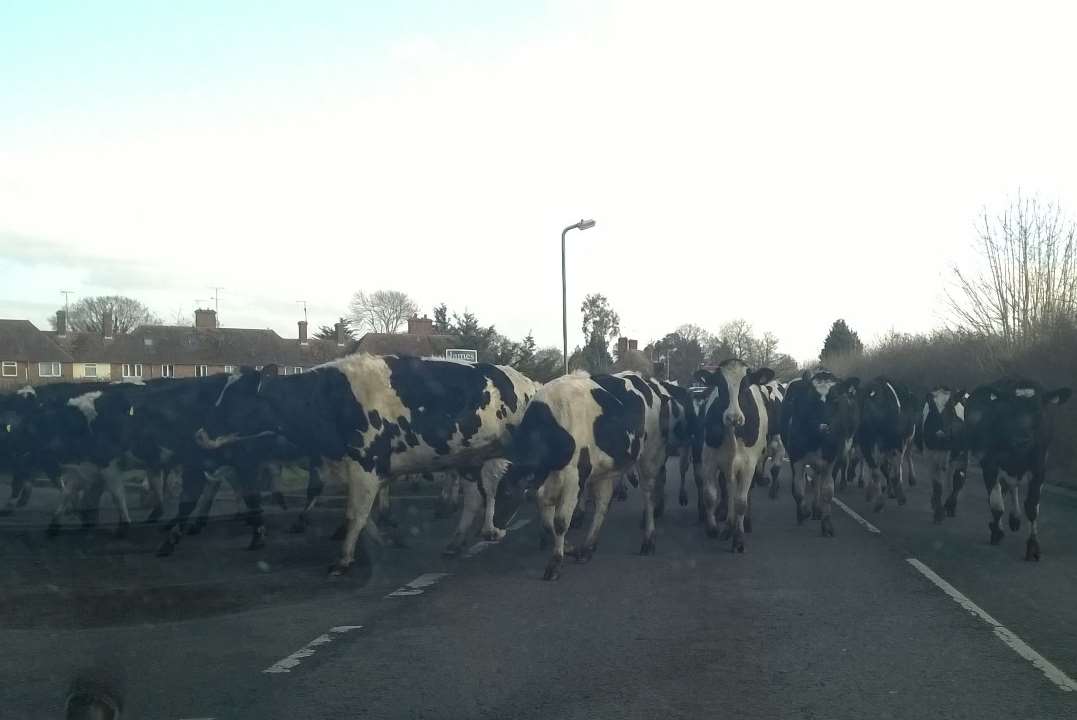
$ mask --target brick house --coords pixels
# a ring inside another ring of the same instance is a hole
[[[73,357],[28,320],[0,319],[0,390],[9,390],[28,385],[72,379]]]
[[[195,312],[195,326],[142,325],[129,333],[112,333],[112,321],[106,317],[102,333],[68,331],[65,311],[58,311],[55,331],[41,331],[27,320],[0,320],[0,390],[65,380],[109,380],[198,377],[235,370],[243,366],[260,367],[275,363],[283,374],[296,374],[355,351],[377,354],[407,354],[419,356],[441,356],[453,343],[452,336],[435,334],[430,318],[409,318],[407,334],[367,333],[356,342],[345,335],[345,322],[335,323],[336,338],[328,340],[309,337],[307,321],[297,322],[297,339],[283,338],[271,329],[220,328],[215,310],[200,309]]]

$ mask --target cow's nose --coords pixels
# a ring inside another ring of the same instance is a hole
[[[727,426],[732,426],[739,427],[743,426],[745,422],[744,415],[740,413],[727,412],[724,416],[724,421]]]

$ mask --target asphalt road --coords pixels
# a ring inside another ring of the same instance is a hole
[[[204,536],[185,540],[175,558],[152,558],[157,531],[141,527],[126,541],[69,534],[43,546],[27,531],[0,532],[5,578],[0,635],[0,717],[59,718],[63,694],[72,677],[91,668],[121,684],[129,718],[688,718],[711,717],[762,718],[1074,718],[1077,710],[1077,494],[1049,491],[1041,509],[1042,562],[1023,561],[1024,531],[989,547],[985,493],[977,476],[971,476],[956,518],[932,525],[926,484],[912,488],[909,505],[871,513],[856,489],[839,497],[879,532],[872,532],[844,511],[835,510],[836,538],[821,539],[816,522],[797,527],[786,475],[778,501],[757,491],[753,501],[754,528],[743,556],[729,553],[727,543],[705,539],[691,509],[677,508],[671,485],[667,517],[660,521],[657,556],[639,557],[638,494],[613,507],[594,559],[586,565],[568,561],[560,582],[544,583],[534,510],[523,510],[502,544],[475,544],[471,556],[444,560],[439,553],[454,522],[431,520],[432,504],[405,500],[395,508],[410,548],[372,546],[367,571],[331,581],[324,573],[337,548],[328,539],[337,514],[325,511],[307,538],[282,535],[285,518],[272,515],[270,547],[249,554],[243,527],[220,522]],[[954,591],[964,607],[924,573]]]

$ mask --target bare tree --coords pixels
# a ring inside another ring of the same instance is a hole
[[[142,325],[161,324],[162,320],[146,306],[136,299],[124,296],[96,296],[83,298],[69,307],[67,313],[67,325],[69,330],[77,332],[88,332],[101,333],[104,328],[104,319],[111,315],[113,323],[113,333],[127,333]],[[55,329],[55,317],[51,317],[49,322]]]
[[[735,319],[722,325],[719,331],[719,342],[730,355],[748,361],[753,354],[755,342],[751,325],[745,319]]]
[[[350,320],[356,328],[377,333],[396,333],[408,318],[418,314],[418,304],[404,292],[393,290],[379,290],[369,294],[362,291],[355,293],[350,304]]]
[[[1026,198],[1019,195],[998,217],[992,217],[985,207],[980,217],[975,248],[986,261],[986,270],[977,275],[964,272],[954,266],[954,286],[946,292],[951,315],[959,326],[985,336],[998,337],[1011,346],[1035,341],[1064,322],[1072,322],[1077,315],[1077,229],[1072,219],[1065,218],[1058,204],[1041,202],[1037,197]]]

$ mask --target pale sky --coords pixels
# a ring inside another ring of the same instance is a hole
[[[1077,211],[1076,11],[1067,3],[432,2],[281,2],[67,2],[7,0],[0,13],[0,317],[26,317],[43,329],[67,289],[79,296],[118,293],[139,297],[167,319],[222,286],[221,322],[232,327],[270,327],[291,338],[305,298],[313,325],[333,323],[355,290],[401,289],[428,311],[438,302],[473,312],[516,340],[532,329],[540,345],[560,346],[560,228],[586,216],[597,228],[568,236],[570,345],[580,342],[579,304],[587,292],[602,292],[620,314],[624,333],[645,343],[688,321],[713,330],[736,316],[779,336],[783,350],[802,360],[816,355],[831,321],[843,316],[868,342],[891,329],[920,332],[945,321],[941,292],[950,264],[967,261],[976,213],[1023,189]]]

